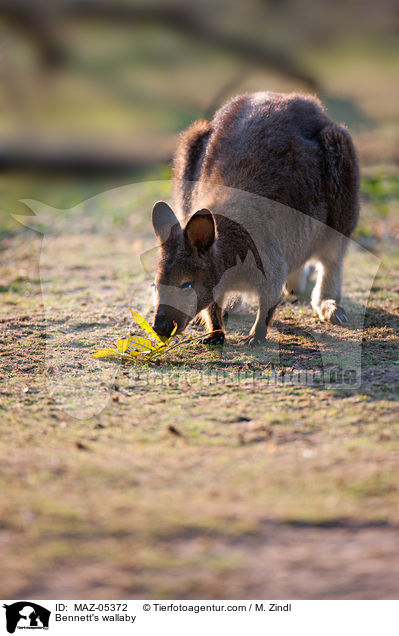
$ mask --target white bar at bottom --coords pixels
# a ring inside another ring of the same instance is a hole
[[[219,634],[226,630],[231,634],[269,634],[275,636],[297,635],[316,636],[343,636],[357,634],[374,636],[380,633],[386,636],[399,636],[399,600],[346,600],[342,601],[306,600],[211,600],[120,600],[99,601],[77,600],[13,600],[0,602],[0,634],[14,633],[18,636],[33,634],[57,634],[113,635],[134,634],[138,636],[157,634],[164,636],[199,636]]]

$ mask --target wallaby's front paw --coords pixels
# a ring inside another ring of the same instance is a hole
[[[322,320],[331,322],[333,324],[344,326],[348,322],[348,318],[344,309],[333,300],[326,300],[322,302],[318,311],[319,316]]]
[[[204,337],[199,341],[203,344],[216,346],[214,345],[223,345],[225,340],[225,336],[224,332],[220,331],[213,334],[209,336]]]
[[[241,340],[241,343],[251,348],[262,345],[266,342],[264,338],[262,339],[253,335],[248,335],[248,336]]]

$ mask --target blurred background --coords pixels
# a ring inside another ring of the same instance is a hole
[[[319,95],[332,118],[349,126],[359,150],[363,174],[362,189],[364,197],[378,206],[382,215],[393,209],[397,214],[399,145],[399,6],[395,0],[338,0],[334,2],[313,0],[204,0],[200,2],[165,1],[103,0],[0,0],[0,182],[0,238],[19,230],[10,213],[21,212],[20,198],[36,198],[56,207],[69,207],[109,187],[144,180],[170,178],[170,161],[178,133],[198,117],[210,117],[227,98],[240,92],[265,90],[311,92]]]

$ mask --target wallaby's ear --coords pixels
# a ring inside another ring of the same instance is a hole
[[[199,252],[205,252],[211,247],[215,239],[215,222],[212,213],[207,209],[201,209],[194,214],[189,220],[185,229],[185,235],[193,246],[198,249]]]
[[[155,233],[162,244],[168,239],[171,231],[174,226],[180,227],[179,222],[173,211],[167,203],[159,200],[153,207],[152,212],[152,222]]]

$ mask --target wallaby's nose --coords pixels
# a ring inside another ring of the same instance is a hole
[[[172,329],[170,326],[169,322],[165,316],[161,314],[161,315],[157,314],[155,318],[154,325],[153,327],[157,334],[161,336],[169,337],[172,331]]]

